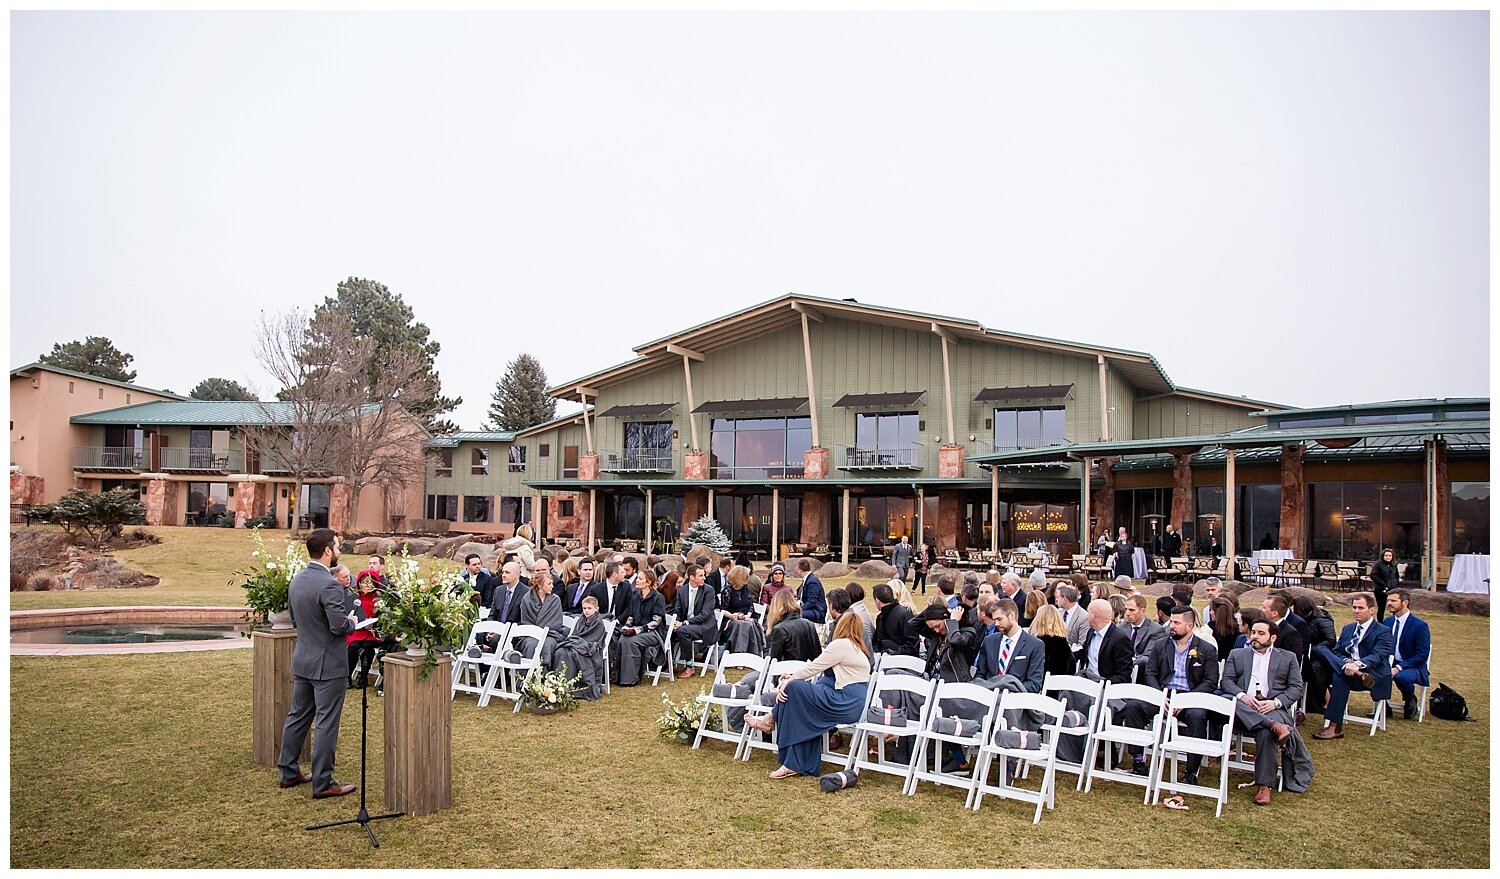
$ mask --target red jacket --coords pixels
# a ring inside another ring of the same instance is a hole
[[[380,642],[380,638],[375,635],[372,628],[367,628],[354,631],[346,637],[346,644],[353,644],[360,641]],[[376,617],[375,608],[376,593],[361,593],[356,596],[362,606],[366,617]]]

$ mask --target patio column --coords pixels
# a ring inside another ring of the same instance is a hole
[[[646,494],[645,527],[644,543],[646,555],[651,555],[653,550],[653,516],[652,512],[653,506],[653,492],[651,488],[646,488]]]
[[[707,490],[706,516],[711,519],[715,519],[714,500],[715,492],[711,486]]]
[[[779,488],[773,486],[772,498],[771,531],[771,539],[770,558],[773,563],[779,560],[780,527],[779,512]]]
[[[1282,446],[1280,475],[1281,489],[1280,520],[1278,548],[1290,550],[1294,558],[1305,559],[1305,502],[1303,460],[1305,446],[1301,443]]]
[[[1226,507],[1224,531],[1224,553],[1229,562],[1225,569],[1229,574],[1229,578],[1233,579],[1233,560],[1236,554],[1235,536],[1236,526],[1235,493],[1235,450],[1227,447],[1226,452],[1225,477]]]
[[[1453,554],[1450,542],[1451,492],[1448,471],[1448,459],[1446,442],[1438,441],[1434,445],[1434,479],[1433,483],[1436,530],[1434,536],[1435,553],[1440,556]]]
[[[1425,492],[1424,497],[1425,517],[1425,528],[1422,573],[1423,588],[1436,590],[1436,565],[1437,557],[1436,546],[1437,534],[1436,469],[1436,443],[1434,438],[1428,438],[1424,444],[1426,457],[1424,472]]]
[[[792,306],[793,310],[799,313],[804,353],[807,393],[808,391],[812,447],[821,448],[818,407],[815,389],[813,359],[810,340],[809,317],[813,313],[799,303],[793,301]]]
[[[917,528],[916,543],[920,544],[925,541],[925,521],[924,517],[925,501],[925,489],[917,485],[916,490],[917,505],[916,524]],[[931,557],[933,548],[929,546],[929,558]]]
[[[589,491],[588,538],[588,554],[591,555],[595,552],[594,543],[596,535],[595,533],[596,515],[596,490],[592,488]]]
[[[531,528],[534,547],[539,549],[544,539],[540,527],[540,510],[545,501],[539,490],[534,490],[529,523]]]
[[[850,527],[849,518],[850,492],[849,488],[845,487],[842,494],[841,549],[841,563],[847,566],[849,558],[849,545]]]
[[[1173,452],[1173,480],[1170,511],[1171,523],[1177,525],[1179,531],[1192,522],[1194,508],[1191,463],[1192,452]],[[1194,525],[1194,541],[1198,540],[1196,525]]]
[[[999,491],[998,466],[991,466],[991,515],[992,521],[991,552],[998,552],[999,530],[998,499]]]
[[[1107,362],[1103,354],[1098,354],[1097,359],[1099,376],[1100,440],[1108,442],[1110,438],[1109,429],[1107,384],[1108,376],[1108,367]]]
[[[1082,474],[1080,490],[1081,496],[1081,502],[1078,532],[1080,536],[1080,553],[1086,555],[1091,547],[1093,539],[1092,529],[1090,524],[1091,480],[1092,459],[1085,456],[1082,460]]]

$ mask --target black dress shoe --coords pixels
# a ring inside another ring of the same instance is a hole
[[[1404,705],[1402,715],[1404,719],[1409,720],[1418,716],[1418,709],[1416,705],[1408,703],[1409,704]]]
[[[1148,769],[1147,764],[1143,761],[1134,763],[1131,770],[1132,774],[1139,776],[1148,776]]]
[[[1187,785],[1199,785],[1198,774],[1196,773],[1185,773],[1182,778],[1181,783]]]

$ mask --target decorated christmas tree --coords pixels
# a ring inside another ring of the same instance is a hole
[[[704,516],[691,524],[681,535],[681,545],[685,550],[697,544],[707,545],[713,552],[720,554],[727,554],[730,549],[730,541],[717,521],[711,518]]]

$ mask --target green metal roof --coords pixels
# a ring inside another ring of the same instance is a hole
[[[1321,415],[1395,413],[1406,411],[1429,411],[1444,412],[1451,409],[1460,410],[1488,407],[1491,399],[1486,398],[1436,398],[1401,400],[1355,404],[1345,404],[1320,407],[1290,409],[1284,408],[1272,408],[1252,413],[1252,415],[1282,418],[1308,417]]]
[[[1383,436],[1365,438],[1355,445],[1341,449],[1329,448],[1310,441],[1305,444],[1304,463],[1320,463],[1367,459],[1410,458],[1422,456],[1426,438],[1421,436]],[[1489,434],[1483,433],[1442,433],[1450,458],[1488,456],[1490,449]],[[1175,466],[1172,455],[1155,455],[1150,457],[1128,458],[1110,465],[1113,472],[1166,470]],[[1282,445],[1236,450],[1236,463],[1240,465],[1280,462]],[[1226,450],[1221,447],[1198,452],[1191,457],[1192,466],[1223,466],[1227,458]]]
[[[286,402],[195,401],[189,400],[179,402],[155,401],[75,416],[70,419],[71,423],[91,425],[167,425],[225,427],[278,425],[289,426],[294,422],[294,404]],[[379,407],[370,403],[361,410],[367,413]]]
[[[171,398],[177,400],[186,400],[190,398],[168,391],[151,388],[46,364],[38,362],[28,364],[11,370],[11,377],[26,377],[27,373],[36,370],[43,370],[123,388]]]
[[[601,479],[595,480],[567,479],[524,481],[523,485],[536,489],[597,489],[613,487],[626,488],[716,488],[759,487],[768,491],[773,488],[794,491],[800,487],[866,487],[917,486],[947,488],[987,488],[990,484],[988,479],[958,478],[933,478],[854,477],[850,478],[800,479],[640,479]]]
[[[490,431],[463,431],[429,440],[426,444],[426,448],[453,448],[464,442],[479,442],[502,443],[513,442],[516,436],[516,432]]]

